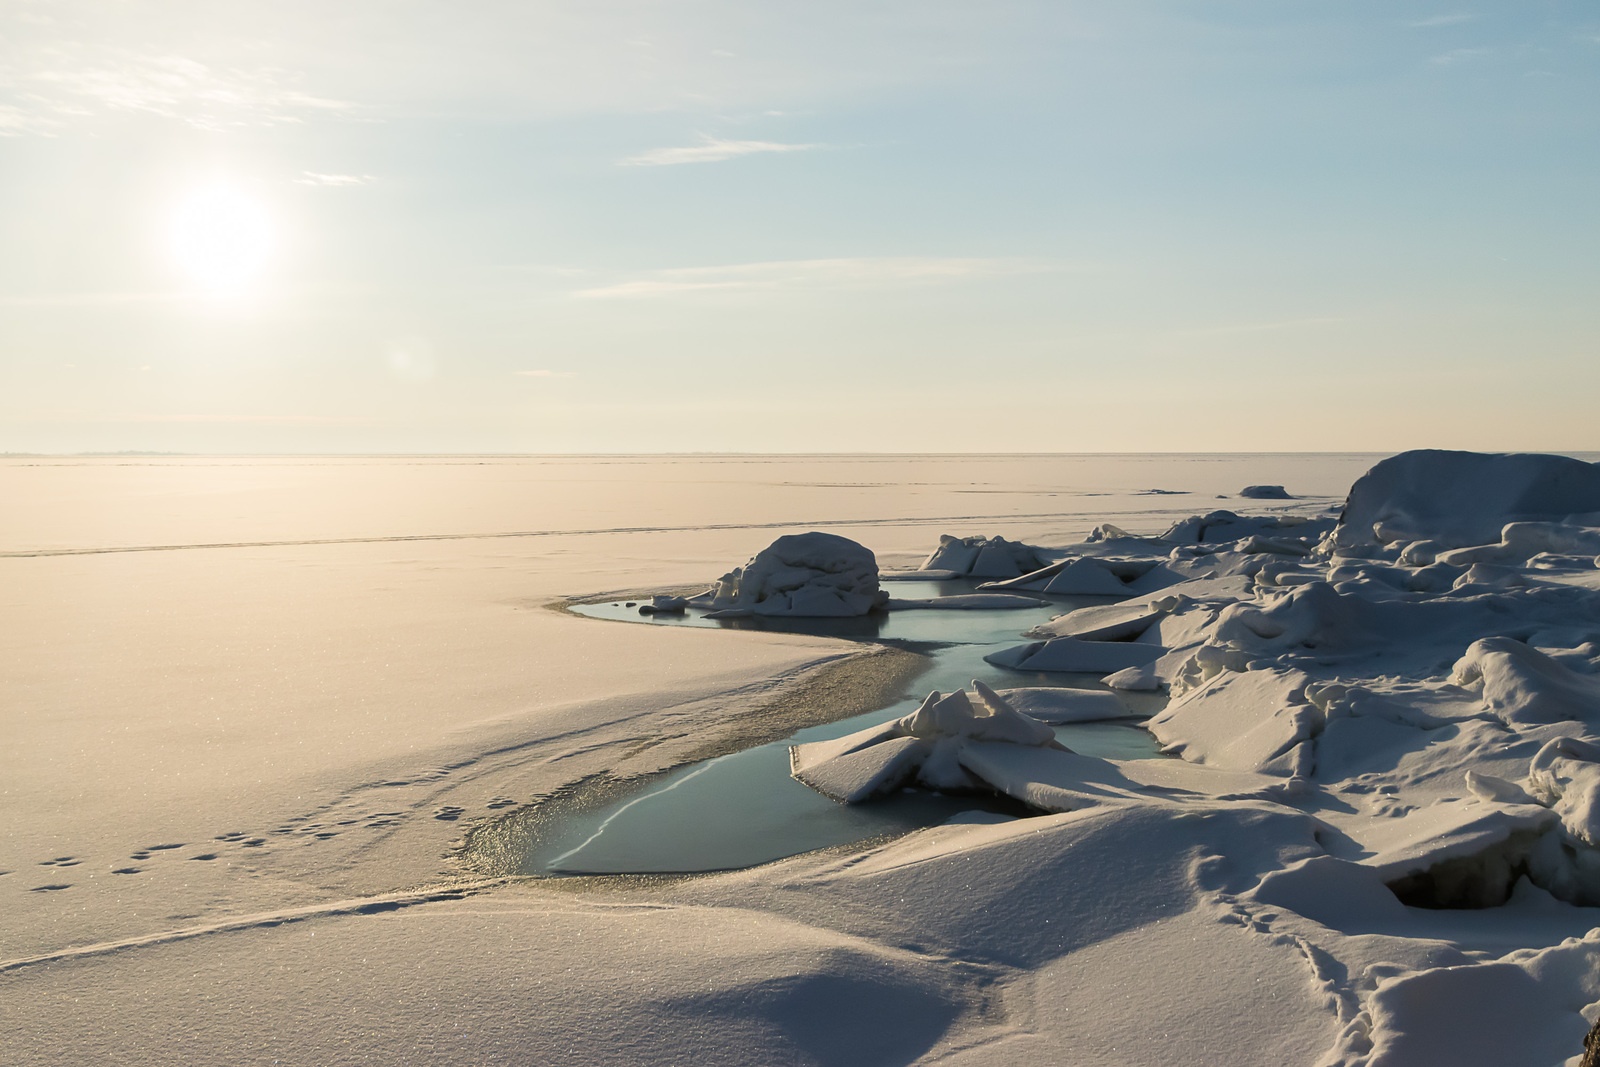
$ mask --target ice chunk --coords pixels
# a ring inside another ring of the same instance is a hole
[[[1600,466],[1563,456],[1536,454],[1487,454],[1461,451],[1415,450],[1381,461],[1354,483],[1334,535],[1337,545],[1353,546],[1400,541],[1432,540],[1448,547],[1491,544],[1500,540],[1502,529],[1509,523],[1528,520],[1555,520],[1600,511]]]
[[[1111,691],[1050,687],[1027,687],[1001,690],[1000,695],[1014,709],[1043,722],[1053,724],[1099,721],[1142,716],[1126,707]]]
[[[1558,737],[1545,744],[1531,760],[1528,778],[1528,790],[1538,802],[1551,808],[1560,816],[1564,829],[1575,838],[1592,847],[1600,847],[1600,743],[1569,737]]]
[[[1331,524],[1326,520],[1309,520],[1303,517],[1290,515],[1256,516],[1241,516],[1226,510],[1218,510],[1202,516],[1192,516],[1174,524],[1162,536],[1162,540],[1181,545],[1223,544],[1255,535],[1300,537],[1313,542],[1327,531]]]
[[[1062,637],[1015,647],[988,655],[984,659],[994,665],[1025,671],[1070,672],[1104,675],[1153,662],[1167,651],[1162,646],[1133,642],[1087,641],[1072,637]]]
[[[1247,486],[1240,490],[1238,495],[1245,498],[1256,499],[1292,499],[1282,485],[1269,485],[1264,484]]]
[[[1129,593],[1126,584],[1104,564],[1092,558],[1079,558],[1066,563],[1059,572],[1050,579],[1041,591],[1059,595],[1092,595],[1125,596]]]
[[[889,596],[879,588],[877,563],[873,552],[856,542],[830,533],[811,532],[780,537],[748,562],[724,575],[711,590],[695,599],[695,603],[719,612],[773,616],[831,617],[863,615],[886,605]]]
[[[1132,639],[1144,633],[1162,615],[1161,611],[1147,602],[1094,606],[1078,609],[1057,617],[1029,631],[1029,636],[1048,637],[1075,637],[1082,640],[1101,641],[1119,641]]]
[[[684,614],[689,600],[683,596],[657,595],[652,597],[651,603],[639,607],[639,613],[644,615],[665,614]]]
[[[827,796],[845,803],[855,803],[874,795],[891,792],[915,774],[930,752],[931,744],[918,738],[901,736],[889,738],[874,746],[838,755],[826,760],[813,760],[803,765],[795,754],[805,746],[796,746],[791,751],[791,774],[797,779]]]
[[[943,570],[973,577],[1003,579],[1015,578],[1044,566],[1046,561],[1034,547],[1000,537],[988,538],[980,536],[963,538],[942,534],[939,547],[922,563],[925,570]]]
[[[1044,607],[1047,602],[1033,597],[999,593],[971,593],[923,599],[891,599],[887,606],[892,610],[921,609],[957,610],[1006,610]]]
[[[962,690],[946,695],[934,690],[913,713],[893,722],[838,739],[791,746],[791,774],[798,780],[837,800],[852,803],[889,791],[913,779],[929,788],[950,792],[981,787],[962,766],[961,756],[966,744],[999,743],[1010,746],[1059,746],[1049,725],[1016,710],[1000,695],[981,682],[973,681],[976,704]]]

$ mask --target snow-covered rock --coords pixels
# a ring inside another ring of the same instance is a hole
[[[780,537],[745,564],[725,574],[712,588],[691,601],[712,611],[769,616],[833,617],[862,615],[885,606],[889,597],[879,586],[877,561],[872,551],[852,540],[830,533],[811,532]]]

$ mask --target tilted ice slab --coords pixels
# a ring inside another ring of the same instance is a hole
[[[1049,725],[1015,710],[1005,699],[980,682],[973,682],[976,705],[961,691],[946,695],[934,690],[915,712],[898,720],[836,739],[792,746],[790,771],[796,779],[839,801],[853,803],[913,782],[941,791],[981,789],[981,783],[963,768],[960,755],[966,746],[978,742],[1000,742],[1010,746],[1059,746]]]
[[[816,617],[860,616],[885,606],[889,596],[879,588],[877,561],[873,553],[855,541],[829,533],[811,532],[780,537],[745,564],[725,574],[709,591],[691,599],[690,603],[728,616],[741,615]]]
[[[993,665],[1025,672],[1034,671],[1093,674],[1103,676],[1130,668],[1148,665],[1162,656],[1166,650],[1159,646],[1134,642],[1092,641],[1071,637],[1063,637],[1017,646],[984,656],[985,660]]]
[[[949,610],[1010,610],[1042,607],[1045,602],[1037,598],[1005,593],[972,593],[930,598],[892,598],[886,603],[890,610],[924,609]]]
[[[1128,581],[1146,574],[1156,566],[1154,561],[1123,562],[1088,556],[1075,556],[1008,580],[986,583],[982,588],[1035,591],[1061,595],[1129,596]]]

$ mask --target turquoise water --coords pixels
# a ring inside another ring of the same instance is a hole
[[[871,713],[799,731],[787,739],[678,769],[594,810],[571,813],[531,835],[514,863],[518,873],[540,874],[693,872],[742,868],[819,848],[904,832],[956,818],[1007,818],[1030,814],[1024,806],[1003,797],[942,795],[913,790],[858,805],[838,804],[789,777],[788,748],[793,744],[837,737],[908,714],[928,691],[961,689],[976,678],[999,689],[1034,685],[1103,688],[1095,679],[1054,674],[1023,674],[984,664],[983,655],[1020,642],[1022,632],[1076,606],[1106,602],[1105,598],[1053,598],[1036,608],[997,610],[904,609],[856,620],[770,619],[708,620],[692,610],[684,616],[642,616],[624,601],[574,606],[574,611],[594,617],[651,625],[781,630],[913,646],[931,655],[931,668],[916,681],[917,692]],[[1065,725],[1055,730],[1062,743],[1080,753],[1118,759],[1154,758],[1160,755],[1151,736],[1135,723],[1124,721]],[[928,598],[972,592],[972,582],[916,582],[888,584],[896,598]],[[1146,694],[1117,694],[1133,711],[1145,716],[1158,710],[1162,700]]]

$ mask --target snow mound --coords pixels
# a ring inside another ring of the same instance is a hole
[[[692,600],[696,605],[720,612],[769,616],[832,617],[864,615],[885,606],[889,595],[880,589],[875,554],[855,541],[830,533],[810,532],[780,537],[741,567],[737,567],[720,578],[713,588]]]
[[[979,681],[972,682],[977,705],[962,690],[946,695],[934,690],[915,712],[898,720],[837,739],[791,746],[791,776],[835,800],[851,804],[914,783],[940,792],[982,790],[985,784],[962,766],[962,753],[970,743],[993,742],[1025,746],[1059,747],[1050,726],[1016,710],[1007,700]]]
[[[1454,667],[1452,681],[1462,686],[1481,686],[1484,709],[1505,723],[1535,725],[1574,720],[1600,723],[1600,681],[1582,676],[1530,645],[1504,637],[1489,637],[1474,642]]]
[[[1418,450],[1402,453],[1378,463],[1353,484],[1335,534],[1336,545],[1347,546],[1426,540],[1451,548],[1499,542],[1503,528],[1511,522],[1566,519],[1600,511],[1600,466],[1563,456],[1538,454],[1489,454],[1459,451]]]
[[[930,554],[922,565],[922,570],[939,570],[972,577],[998,579],[1014,578],[1042,568],[1046,562],[1035,547],[1000,537],[989,538],[980,536],[962,538],[941,534],[939,547]]]

